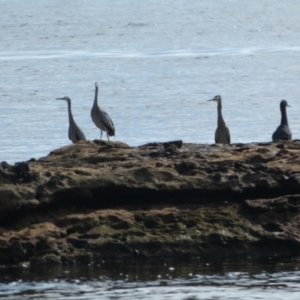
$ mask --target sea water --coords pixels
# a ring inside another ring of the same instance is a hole
[[[9,300],[28,299],[109,299],[174,300],[201,300],[205,299],[218,300],[258,300],[263,299],[282,300],[286,299],[293,300],[298,300],[300,296],[300,282],[299,259],[288,259],[274,260],[270,257],[262,261],[248,260],[241,262],[205,262],[200,259],[187,262],[156,262],[139,264],[135,263],[124,264],[120,262],[81,266],[39,267],[30,267],[21,269],[1,270],[0,279],[0,298]]]
[[[288,116],[294,140],[300,138],[300,123],[298,119],[300,108],[298,84],[300,76],[299,53],[300,7],[297,1],[257,1],[245,2],[237,0],[208,1],[156,0],[139,1],[105,0],[34,1],[2,0],[0,4],[0,70],[0,161],[15,162],[44,156],[54,149],[69,144],[67,104],[55,98],[67,96],[71,98],[74,118],[89,140],[100,139],[100,130],[91,122],[90,111],[94,98],[95,82],[99,82],[99,105],[107,111],[115,124],[116,136],[111,140],[124,142],[134,147],[148,142],[162,142],[176,139],[196,143],[213,143],[217,119],[216,103],[206,101],[219,94],[223,100],[223,115],[231,134],[233,143],[268,142],[280,121],[279,102],[285,98],[290,105]]]

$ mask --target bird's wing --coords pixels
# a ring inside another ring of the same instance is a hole
[[[285,128],[286,135],[288,140],[290,139],[291,141],[292,137],[292,134],[290,129],[287,125]]]
[[[279,125],[277,129],[275,131],[272,136],[272,140],[274,141],[279,140],[291,140],[292,138],[292,134],[289,127],[285,125]]]
[[[219,136],[218,127],[215,132],[215,143],[218,143],[219,139]]]
[[[279,125],[272,135],[272,139],[273,141],[280,140],[280,135],[281,125]]]
[[[86,140],[86,138],[82,130],[78,127],[75,129],[75,135],[78,141],[79,140]]]
[[[216,129],[215,134],[215,143],[226,143],[224,144],[229,143],[229,145],[231,141],[230,134],[228,127],[227,126],[224,133],[223,131],[218,128]]]
[[[227,126],[226,128],[226,137],[228,141],[229,145],[231,142],[230,132]]]
[[[108,114],[103,110],[101,110],[99,115],[101,119],[101,120],[106,128],[107,129],[107,133],[111,136],[115,134],[115,130],[113,122]]]

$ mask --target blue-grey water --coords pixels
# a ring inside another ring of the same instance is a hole
[[[129,299],[164,300],[168,299],[183,300],[197,300],[201,299],[222,300],[257,300],[264,299],[281,300],[285,299],[296,300],[300,299],[300,266],[299,259],[275,261],[267,259],[263,262],[252,261],[236,262],[219,262],[209,263],[198,260],[190,262],[175,263],[129,264],[125,265],[121,263],[111,264],[102,263],[97,265],[74,267],[52,267],[6,270],[6,274],[0,273],[0,298],[9,300],[26,299],[87,299]]]
[[[110,115],[115,123],[116,135],[112,140],[125,142],[133,146],[149,142],[181,139],[185,142],[213,143],[216,124],[216,103],[206,101],[219,93],[223,99],[223,115],[232,135],[232,142],[246,142],[269,141],[280,120],[279,103],[283,98],[289,102],[288,117],[294,140],[300,138],[300,122],[298,117],[300,110],[299,92],[300,66],[300,6],[298,1],[262,0],[242,1],[238,0],[200,1],[170,0],[97,0],[34,1],[0,0],[0,161],[15,162],[45,156],[52,150],[70,143],[67,136],[68,124],[66,103],[54,99],[68,95],[72,100],[74,118],[90,140],[99,138],[100,132],[91,121],[90,112],[94,96],[94,82],[100,85],[99,103]],[[121,266],[112,274],[101,273],[102,268],[91,267],[86,270],[52,269],[37,273],[35,269],[29,268],[13,273],[1,269],[0,297],[6,299],[191,299],[299,299],[300,274],[296,263],[292,260],[286,268],[286,262],[263,265],[254,262],[251,268],[242,264],[225,270],[218,264],[212,271],[207,265],[191,271],[191,265],[169,266],[156,270],[141,266],[143,277]]]
[[[298,116],[300,110],[299,91],[300,66],[299,62],[300,48],[300,6],[298,1],[260,0],[249,1],[229,0],[212,1],[156,0],[98,0],[33,1],[1,0],[0,5],[0,126],[0,161],[5,160],[11,163],[47,155],[52,150],[70,143],[67,135],[68,123],[66,102],[54,100],[58,97],[68,96],[72,99],[74,118],[90,140],[99,139],[100,133],[91,121],[90,112],[94,97],[94,82],[98,82],[100,87],[99,104],[109,113],[115,124],[116,136],[113,140],[125,142],[132,146],[154,141],[181,139],[185,142],[204,143],[213,143],[216,124],[216,103],[206,101],[219,93],[223,98],[223,115],[232,135],[232,142],[270,141],[273,132],[280,123],[279,101],[285,99],[289,102],[288,115],[294,139],[300,138],[300,124]]]

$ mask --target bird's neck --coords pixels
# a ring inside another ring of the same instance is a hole
[[[96,87],[95,91],[94,106],[97,106],[98,104],[98,87]]]
[[[72,124],[70,123],[75,123],[75,121],[74,121],[71,109],[71,104],[72,103],[68,102],[68,109],[69,123]]]
[[[288,120],[286,110],[285,108],[282,108],[281,111],[282,116],[281,121],[281,125],[287,125],[288,127]]]
[[[222,126],[222,125],[226,126],[224,120],[222,116],[222,107],[221,103],[218,103],[218,126]]]

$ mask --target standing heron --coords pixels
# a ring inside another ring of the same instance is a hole
[[[290,107],[285,99],[280,102],[280,108],[282,117],[281,118],[281,123],[275,131],[272,136],[272,140],[274,141],[281,140],[291,140],[292,138],[292,134],[289,127],[288,122],[287,114],[286,112],[286,108],[287,106]]]
[[[222,103],[221,96],[218,95],[213,98],[213,99],[207,101],[214,101],[218,103],[217,109],[218,111],[218,124],[217,128],[215,132],[215,143],[231,144],[230,143],[230,133],[228,128],[226,125],[222,115]]]
[[[101,140],[103,131],[105,131],[107,135],[108,141],[109,143],[109,136],[115,136],[115,130],[113,122],[110,117],[103,109],[98,106],[98,85],[96,81],[95,86],[95,96],[93,106],[91,110],[91,116],[92,120],[96,126],[100,129],[101,134],[100,135],[100,142]]]
[[[71,100],[68,96],[62,98],[58,98],[55,100],[63,100],[67,102],[68,103],[68,107],[69,125],[68,136],[70,140],[74,143],[81,140],[86,140],[86,138],[83,132],[79,127],[74,120],[71,109]]]

